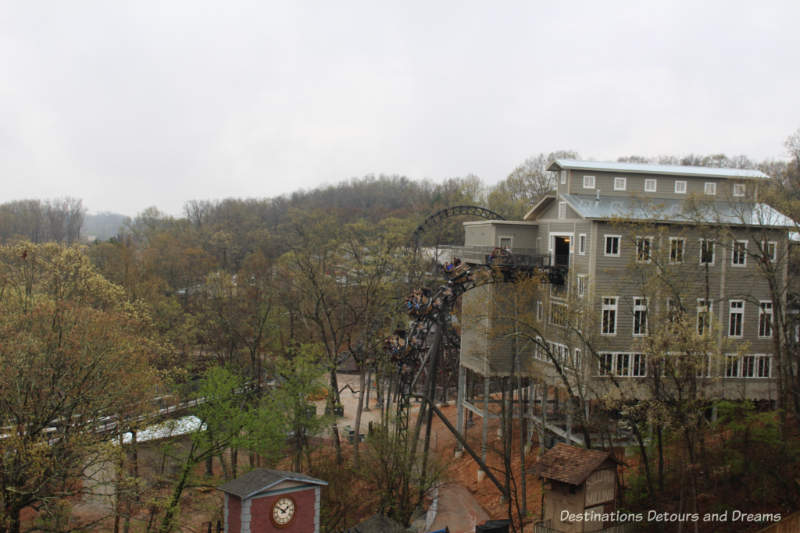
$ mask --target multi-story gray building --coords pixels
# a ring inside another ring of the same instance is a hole
[[[652,389],[648,379],[658,370],[651,359],[656,352],[689,352],[702,358],[693,370],[707,398],[776,400],[778,367],[774,355],[774,313],[785,308],[787,232],[793,223],[758,199],[769,177],[757,170],[560,160],[548,167],[557,177],[557,189],[537,203],[521,221],[482,221],[465,223],[465,246],[458,251],[467,262],[479,263],[491,249],[508,249],[512,254],[567,270],[563,283],[543,283],[523,294],[519,286],[506,284],[485,285],[469,291],[463,296],[461,388],[466,381],[464,371],[483,377],[517,374],[557,386],[565,378],[589,398],[623,390],[633,398],[646,398]],[[684,329],[667,326],[675,321],[678,312]],[[470,409],[469,394],[459,396]]]

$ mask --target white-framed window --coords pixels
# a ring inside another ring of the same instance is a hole
[[[716,195],[716,183],[714,182],[705,182],[704,187],[704,194],[707,195]]]
[[[616,327],[617,317],[618,301],[618,297],[602,297],[601,318],[601,334],[606,335],[616,335]]]
[[[730,300],[729,305],[729,320],[728,337],[743,337],[744,310],[745,300]]]
[[[713,303],[712,301],[700,298],[697,301],[697,333],[702,336],[710,332],[711,320],[713,308]]]
[[[671,322],[675,321],[678,317],[681,312],[679,307],[672,298],[666,298],[666,318]]]
[[[632,360],[631,377],[645,377],[647,373],[646,354],[638,353],[633,353],[632,356]]]
[[[651,260],[653,237],[642,237],[636,236],[636,261],[640,263],[649,263]]]
[[[621,235],[605,235],[604,256],[619,257],[620,255],[620,249]]]
[[[773,331],[773,301],[759,301],[759,326],[758,335],[762,338],[768,338],[772,337]]]
[[[560,173],[560,183],[562,184],[566,184],[567,180],[567,171],[565,170],[561,170]]]
[[[537,320],[542,322],[543,318],[543,302],[540,300],[537,301],[536,312]]]
[[[587,275],[577,275],[576,279],[577,287],[577,296],[580,298],[584,298],[586,291],[586,285],[587,285],[586,281]]]
[[[772,262],[776,262],[777,258],[777,241],[763,241],[762,244],[762,249],[765,258]]]
[[[683,263],[684,259],[685,245],[685,238],[675,237],[670,237],[670,252],[669,263],[676,264]]]
[[[606,376],[611,375],[613,367],[614,359],[614,353],[601,353],[597,355],[599,356],[598,366],[598,375],[602,376]]]
[[[558,209],[558,218],[561,219],[565,219],[567,211],[566,207],[566,202],[561,201],[563,202],[559,202]]]
[[[586,234],[579,234],[578,241],[578,251],[579,255],[585,255],[586,251]]]
[[[697,366],[696,377],[700,378],[705,377],[711,377],[711,360],[709,354],[699,355],[700,360]]]
[[[625,353],[617,353],[616,355],[615,373],[617,376],[624,377],[628,377],[630,374],[630,364],[631,354]]]
[[[613,185],[614,191],[625,191],[626,189],[626,178],[624,177],[616,177],[615,176]]]
[[[649,178],[644,180],[644,188],[645,192],[656,192],[657,190],[657,181],[658,180]]]
[[[647,335],[648,328],[647,319],[648,321],[647,310],[647,299],[643,297],[633,297],[633,336],[643,336]]]
[[[746,189],[745,184],[741,183],[737,183],[733,185],[733,196],[736,197],[744,197],[746,193]]]
[[[731,262],[732,266],[746,266],[747,254],[747,247],[748,241],[744,240],[742,241],[734,241],[732,245]]]
[[[582,350],[579,348],[575,348],[574,351],[573,368],[577,370],[580,370],[582,366]]]
[[[507,236],[501,236],[499,239],[499,247],[503,249],[511,250],[512,249],[513,241],[513,237]]]
[[[772,356],[768,355],[756,355],[756,378],[767,378],[771,377],[771,366]]]
[[[771,374],[771,356],[764,354],[753,354],[751,355],[743,355],[741,363],[741,377],[748,378],[769,378]]]
[[[543,340],[541,336],[537,336],[536,341],[534,355],[535,358],[541,360],[546,360],[546,355],[543,348]]]
[[[699,260],[701,265],[714,265],[715,259],[715,244],[713,240],[705,239],[700,239],[700,249]]]
[[[725,377],[731,378],[740,377],[740,357],[737,355],[725,355]]]
[[[599,359],[598,364],[598,375],[603,376],[630,377],[645,377],[647,374],[646,354],[621,352],[617,353],[605,352],[598,354]]]
[[[594,189],[595,187],[595,176],[589,175],[584,175],[583,178],[583,188],[588,189]]]
[[[563,327],[567,325],[567,305],[564,303],[552,301],[551,303],[550,322],[553,325]]]
[[[677,194],[686,194],[687,190],[687,182],[682,180],[676,180],[674,183],[674,192]]]

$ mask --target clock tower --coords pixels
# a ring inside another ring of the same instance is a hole
[[[320,533],[320,488],[328,484],[324,481],[297,473],[264,469],[255,469],[242,476],[219,487],[225,493],[224,516],[225,533]]]

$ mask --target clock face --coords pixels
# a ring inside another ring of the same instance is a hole
[[[281,497],[273,505],[271,518],[274,525],[279,528],[286,527],[291,523],[295,515],[296,507],[294,500],[289,497]]]

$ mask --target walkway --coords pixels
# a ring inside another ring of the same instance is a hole
[[[490,518],[468,489],[460,485],[451,483],[441,486],[439,490],[438,513],[429,531],[434,531],[448,527],[451,533],[474,533],[477,524],[481,524]]]

